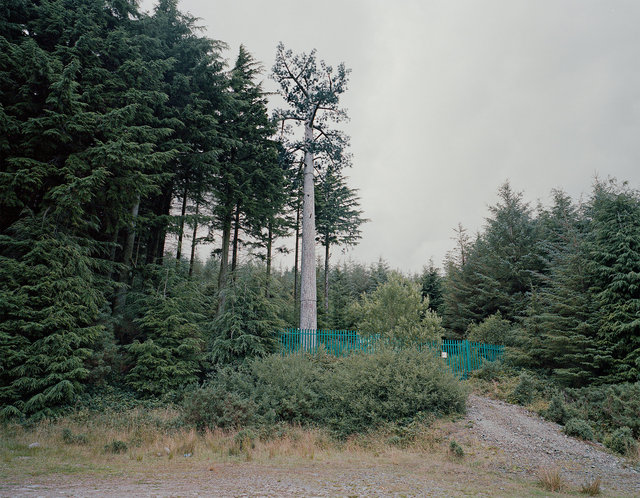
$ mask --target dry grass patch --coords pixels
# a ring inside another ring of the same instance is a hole
[[[180,425],[177,411],[169,409],[155,410],[135,409],[120,413],[79,413],[52,421],[43,421],[29,428],[17,424],[0,426],[0,461],[6,464],[6,472],[25,474],[24,459],[29,459],[29,468],[41,475],[60,471],[60,462],[66,462],[68,472],[85,472],[89,470],[125,471],[142,469],[150,463],[173,466],[176,462],[203,461],[214,463],[251,461],[266,464],[305,461],[361,461],[386,459],[392,464],[403,459],[403,455],[431,454],[439,458],[447,455],[447,420],[428,425],[415,424],[410,427],[387,426],[371,434],[353,435],[344,440],[337,440],[326,430],[288,425],[280,425],[266,429],[224,430],[220,429],[200,431]],[[37,448],[28,448],[31,443],[37,443]]]
[[[538,481],[541,487],[547,491],[558,492],[562,491],[565,487],[565,484],[560,473],[559,469],[555,468],[541,468],[538,472]]]
[[[601,494],[601,478],[599,477],[591,481],[586,483],[582,485],[580,493],[591,496],[595,496]]]

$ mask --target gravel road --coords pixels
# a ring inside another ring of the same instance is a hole
[[[625,464],[624,460],[607,452],[602,445],[571,438],[562,433],[560,425],[547,421],[522,407],[483,397],[471,395],[469,399],[466,426],[480,441],[483,445],[497,447],[500,458],[496,459],[496,467],[507,473],[526,475],[536,474],[539,468],[558,468],[564,479],[575,486],[579,486],[598,477],[602,478],[602,489],[610,493],[620,493],[628,495],[640,496],[640,473],[635,469]]]

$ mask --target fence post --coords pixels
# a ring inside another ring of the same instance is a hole
[[[463,345],[464,349],[463,350],[464,361],[463,366],[464,364],[463,378],[468,378],[468,373],[472,370],[471,357],[471,353],[470,344],[468,340],[464,340]]]

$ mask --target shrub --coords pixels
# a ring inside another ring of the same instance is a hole
[[[449,454],[453,457],[457,459],[460,459],[464,457],[464,451],[461,445],[456,442],[455,440],[451,440],[449,446]]]
[[[478,324],[473,323],[468,326],[467,333],[467,339],[470,341],[492,344],[502,344],[500,345],[510,344],[513,333],[513,325],[510,321],[503,318],[499,311],[495,314],[490,316]]]
[[[435,312],[429,309],[429,300],[423,298],[418,284],[411,281],[399,274],[393,273],[387,282],[380,285],[376,290],[369,294],[365,294],[360,302],[355,302],[350,310],[357,322],[357,327],[364,334],[379,334],[380,336],[409,342],[421,342],[440,338],[445,331],[441,324],[442,320]]]
[[[631,429],[628,427],[621,427],[605,438],[604,443],[608,448],[617,453],[622,455],[626,455],[631,453],[637,451],[637,443],[633,437]]]
[[[343,436],[356,432],[364,432],[386,422],[395,422],[402,425],[409,423],[415,419],[433,414],[437,416],[464,411],[466,394],[464,386],[432,355],[410,349],[401,351],[384,350],[370,355],[355,355],[339,360],[322,384],[323,394],[320,398],[323,403],[319,410],[320,420],[336,433]]]
[[[544,414],[545,418],[552,421],[560,424],[564,424],[568,417],[567,413],[567,409],[563,400],[562,396],[559,394],[555,394],[552,398],[550,404],[548,408]]]
[[[183,402],[185,423],[194,425],[201,430],[207,427],[238,428],[254,423],[256,416],[256,405],[250,394],[254,387],[253,380],[249,372],[244,368],[225,367],[206,385],[187,394]]]
[[[493,361],[483,360],[482,365],[480,368],[472,372],[470,376],[484,380],[490,381],[499,379],[504,376],[506,372],[504,366],[503,362],[499,361]]]
[[[536,393],[535,380],[532,375],[525,371],[520,374],[518,383],[511,394],[510,398],[515,402],[522,405],[526,405],[532,401]]]
[[[124,441],[118,440],[113,440],[104,446],[104,451],[108,453],[118,454],[126,452],[128,449],[128,445]]]
[[[592,421],[599,433],[611,432],[622,427],[626,427],[630,429],[634,438],[640,437],[640,382],[611,385],[591,386],[579,389],[570,389],[566,391],[567,398],[570,404],[570,409],[576,412],[577,417]]]
[[[237,433],[234,437],[233,442],[233,447],[236,451],[236,454],[249,449],[255,448],[255,441],[257,437],[255,432],[250,429],[243,429]]]
[[[274,356],[254,359],[244,367],[222,369],[204,386],[187,396],[184,403],[186,421],[201,427],[236,427],[261,426],[283,422],[326,426],[341,438],[353,433],[369,431],[390,422],[403,426],[434,416],[465,411],[466,388],[433,356],[413,350],[394,351],[384,350],[370,355],[356,354],[337,359],[321,355]]]
[[[593,430],[589,424],[584,420],[576,418],[573,418],[568,420],[564,428],[564,431],[567,435],[580,438],[586,440],[593,440],[594,436]]]
[[[62,431],[62,439],[65,444],[73,444],[84,445],[88,443],[88,437],[84,434],[75,434],[68,428],[64,428]]]

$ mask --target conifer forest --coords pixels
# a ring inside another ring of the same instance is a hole
[[[340,437],[365,430],[385,420],[404,420],[428,410],[416,386],[402,386],[416,405],[351,418],[350,395],[335,395],[347,383],[353,388],[388,359],[355,359],[343,368],[281,356],[277,338],[285,328],[350,330],[406,341],[456,339],[505,346],[503,371],[572,407],[605,438],[623,426],[636,441],[640,431],[640,192],[622,179],[597,179],[579,202],[560,189],[553,191],[551,204],[535,204],[508,182],[495,186],[498,196],[479,232],[453,226],[450,249],[441,267],[426,259],[422,272],[408,273],[393,269],[384,259],[368,263],[337,259],[342,250],[359,244],[369,218],[348,175],[353,158],[343,123],[349,116],[339,100],[349,89],[350,69],[315,52],[295,53],[282,44],[273,47],[276,65],[267,68],[244,46],[231,54],[224,42],[204,37],[195,18],[181,11],[176,0],[160,0],[149,15],[130,0],[1,0],[0,5],[0,416],[5,423],[32,423],[61,416],[87,406],[138,406],[146,403],[178,406],[195,427],[240,427],[280,422],[327,425]],[[458,380],[446,378],[439,393],[437,414],[464,411],[464,394]],[[402,362],[405,377],[425,385],[442,375],[411,353]],[[619,403],[619,417],[607,418],[594,407],[608,399]],[[262,88],[266,78],[278,83],[278,100]],[[298,391],[283,379],[288,370]]]

